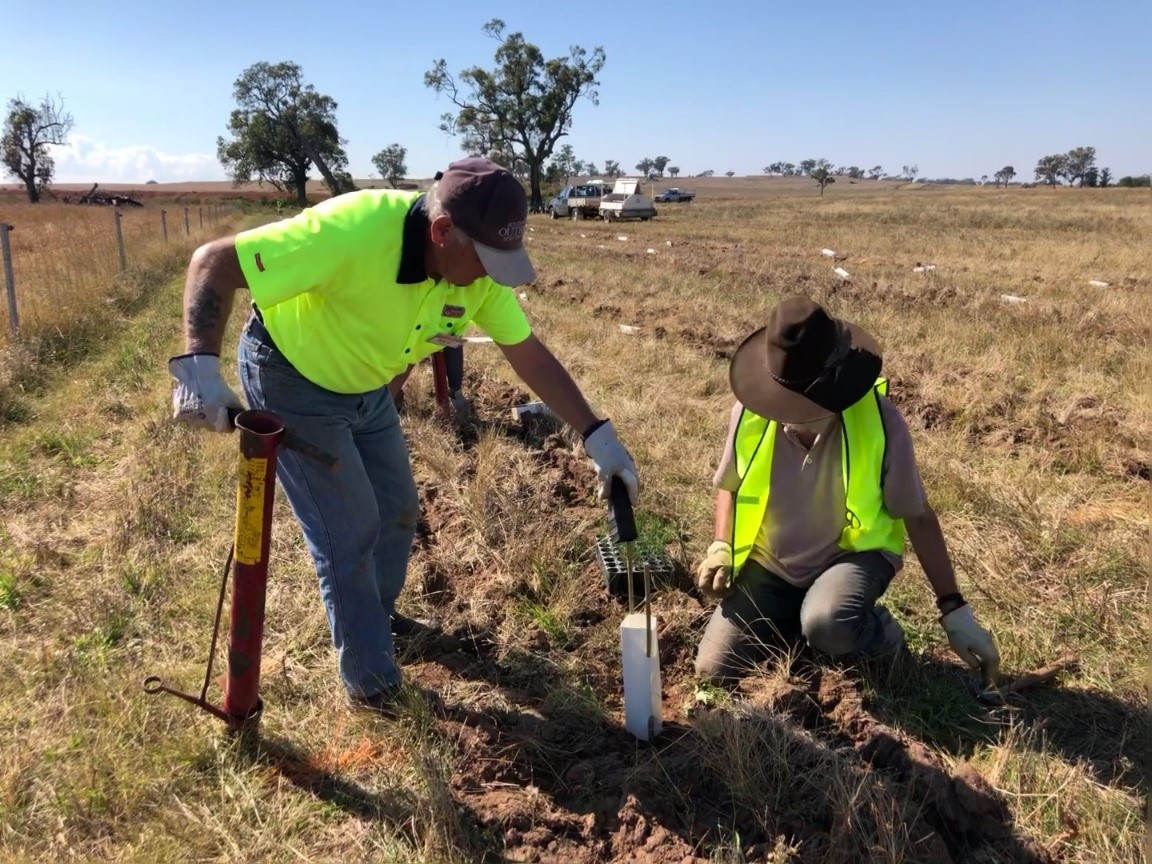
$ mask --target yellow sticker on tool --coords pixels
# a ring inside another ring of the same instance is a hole
[[[267,458],[251,458],[242,461],[238,478],[237,497],[237,517],[234,544],[235,550],[234,554],[237,562],[247,565],[253,565],[261,561],[262,541],[264,518],[265,479],[268,462]]]

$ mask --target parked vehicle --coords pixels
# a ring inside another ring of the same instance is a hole
[[[672,187],[654,196],[656,202],[677,203],[685,203],[694,199],[695,195],[694,191],[685,189],[683,190],[676,187]]]
[[[607,184],[597,181],[568,186],[550,201],[547,208],[550,218],[570,218],[577,220],[588,218],[596,218],[599,214],[599,207],[602,199],[610,190]]]
[[[602,197],[599,207],[599,216],[606,221],[624,221],[634,219],[646,221],[656,216],[657,212],[652,200],[640,191],[641,180],[636,178],[617,179],[611,193]]]

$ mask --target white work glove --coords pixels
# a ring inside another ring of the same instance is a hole
[[[966,603],[942,617],[940,622],[948,637],[952,649],[966,664],[975,669],[980,668],[985,685],[997,684],[1000,660],[998,650],[991,633],[978,624],[971,606]]]
[[[730,595],[733,591],[732,571],[733,567],[733,552],[730,542],[723,540],[715,540],[708,549],[706,557],[698,566],[696,572],[696,585],[705,596],[715,599],[722,599]]]
[[[228,432],[234,428],[229,416],[229,409],[244,410],[244,405],[237,394],[226,383],[220,373],[218,356],[213,354],[195,353],[177,356],[169,359],[169,370],[176,382],[173,392],[173,416],[177,421],[213,429],[218,432]]]
[[[612,478],[617,475],[627,488],[630,499],[634,506],[638,497],[638,478],[635,465],[630,455],[618,439],[610,421],[606,421],[584,440],[585,451],[595,464],[599,485],[598,497],[603,500],[609,500]]]

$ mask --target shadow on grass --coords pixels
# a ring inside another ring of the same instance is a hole
[[[900,666],[860,670],[868,692],[866,705],[876,717],[954,755],[968,755],[976,744],[992,742],[1006,725],[1012,722],[1028,733],[1024,741],[1055,752],[1068,762],[1082,765],[1102,784],[1124,786],[1146,796],[1149,792],[1146,758],[1150,744],[1150,720],[1146,706],[1095,690],[1066,687],[1059,680],[1009,695],[1003,707],[988,707],[977,700],[976,678],[959,664],[923,655],[909,659]]]
[[[393,790],[386,794],[369,791],[353,782],[337,776],[316,763],[312,755],[286,740],[262,736],[254,736],[243,741],[241,753],[252,762],[271,768],[295,786],[321,800],[359,818],[385,821],[400,831],[410,823],[419,805],[412,793],[407,790]]]
[[[400,645],[404,657],[443,665],[453,677],[486,685],[470,704],[446,706],[439,715],[461,752],[452,784],[487,827],[491,854],[514,860],[601,861],[636,855],[718,855],[735,841],[739,854],[722,860],[763,860],[779,840],[800,847],[795,862],[871,862],[874,849],[885,848],[885,859],[948,863],[976,853],[1025,864],[1050,861],[1046,851],[1017,833],[1005,801],[978,776],[954,777],[939,760],[907,758],[877,740],[863,744],[845,739],[817,710],[803,718],[782,710],[716,711],[682,723],[666,705],[664,731],[652,744],[638,741],[616,721],[598,694],[618,686],[619,664],[607,658],[578,683],[549,656],[518,648],[498,653],[491,634],[432,633]],[[544,793],[547,806],[531,802],[530,788]],[[517,826],[544,826],[536,835]]]
[[[358,819],[382,823],[411,849],[428,849],[428,833],[457,829],[455,844],[466,860],[496,864],[496,860],[489,855],[488,848],[492,845],[477,814],[465,805],[456,802],[448,813],[438,811],[412,787],[395,784],[385,792],[372,791],[335,773],[308,753],[287,740],[248,733],[238,740],[240,754],[254,764],[268,767],[301,791]],[[434,821],[441,817],[453,823],[451,828]]]

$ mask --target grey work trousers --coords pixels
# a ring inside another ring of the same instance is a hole
[[[903,645],[903,630],[884,607],[876,604],[894,575],[894,567],[880,552],[851,553],[833,564],[806,589],[792,585],[754,561],[748,560],[739,571],[735,592],[718,604],[702,638],[696,658],[696,673],[702,677],[723,680],[739,679],[773,651],[785,650],[803,637],[814,650],[832,655],[886,656]]]

